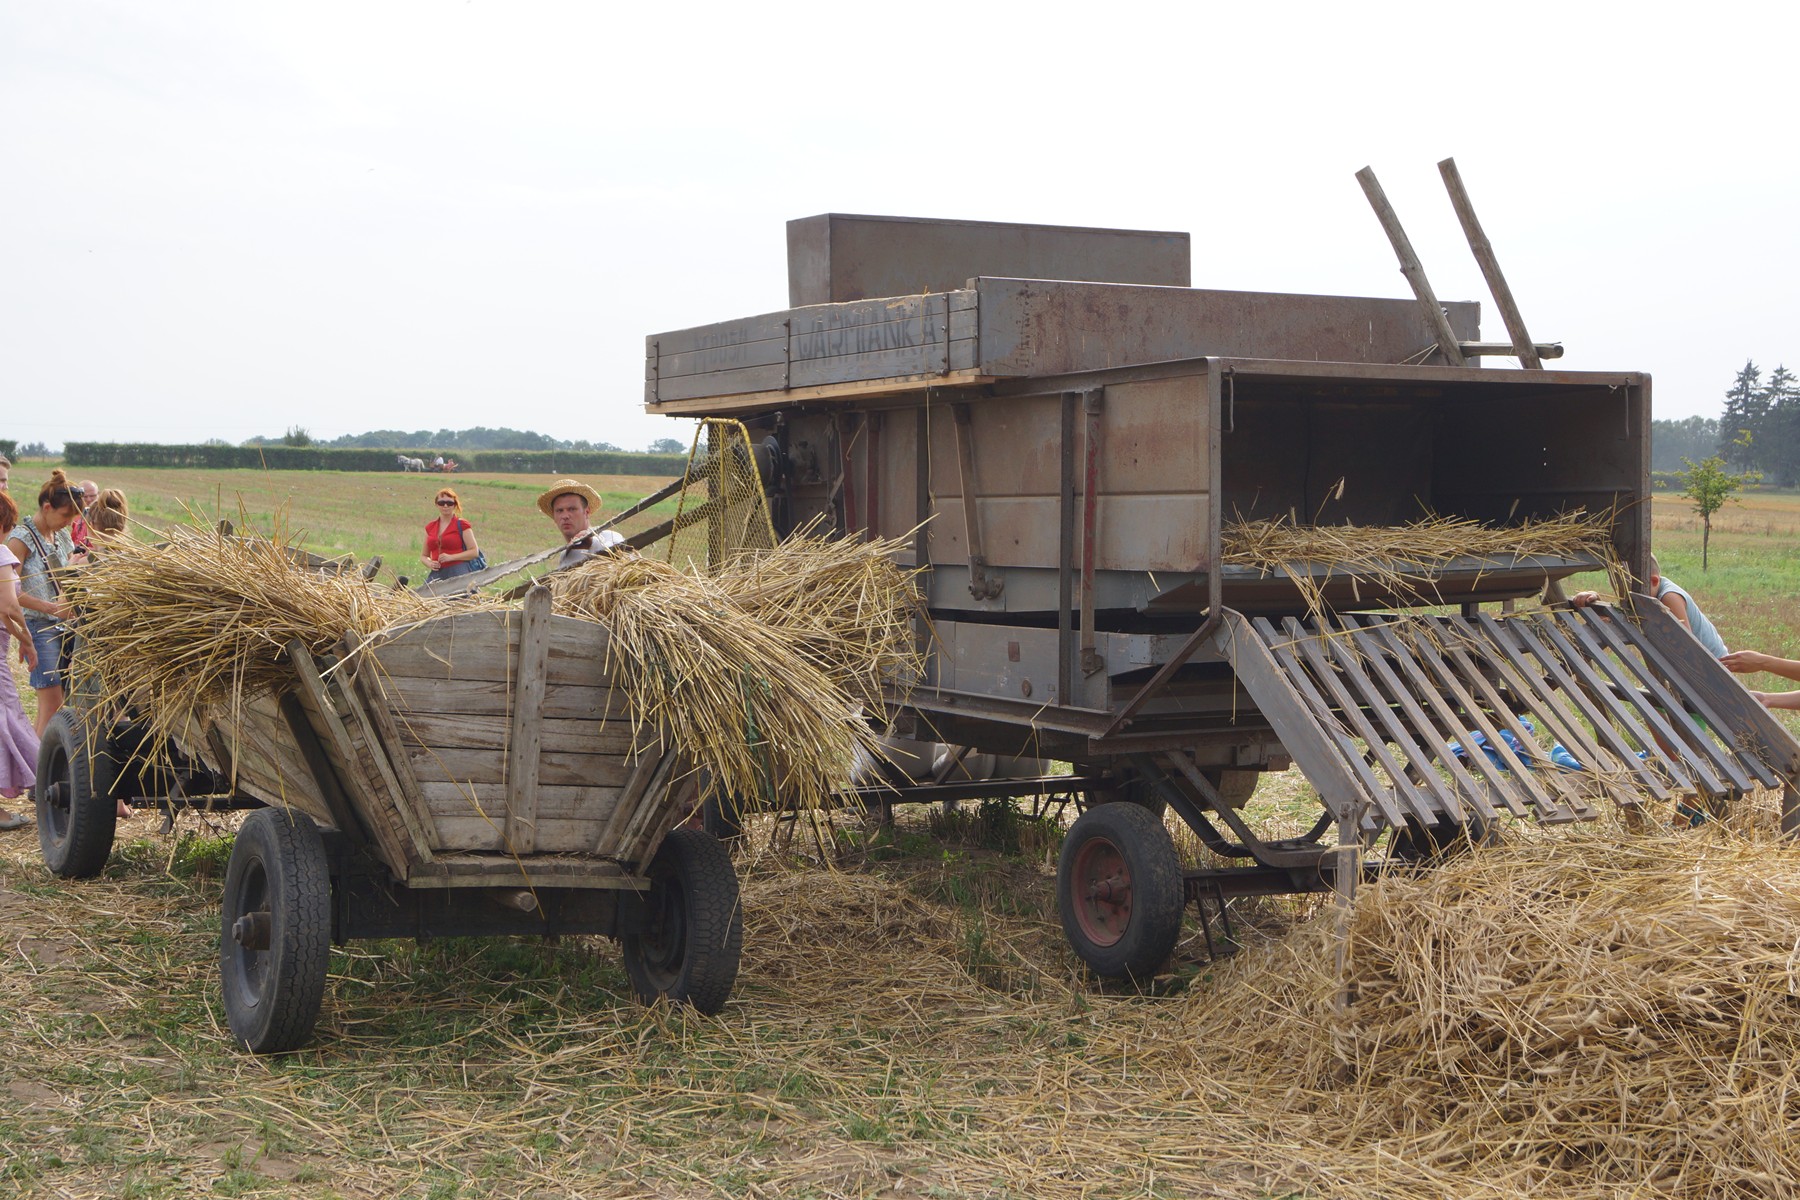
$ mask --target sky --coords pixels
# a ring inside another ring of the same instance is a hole
[[[24,442],[241,440],[301,426],[317,439],[370,430],[505,426],[636,449],[686,429],[641,407],[646,335],[786,308],[785,221],[829,211],[1190,231],[1196,287],[1405,297],[1411,295],[1354,175],[1373,166],[1442,300],[1482,300],[1485,338],[1507,337],[1446,197],[1435,163],[1453,155],[1535,340],[1564,342],[1560,369],[1650,372],[1657,417],[1714,416],[1743,362],[1800,367],[1795,91],[1787,58],[1800,18],[1784,6],[1595,4],[978,3],[721,5],[389,0],[0,0],[0,435]]]

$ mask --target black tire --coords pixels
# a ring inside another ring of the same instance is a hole
[[[1169,958],[1179,937],[1185,902],[1183,874],[1173,842],[1160,817],[1144,807],[1126,802],[1093,807],[1075,822],[1065,840],[1058,865],[1057,888],[1061,922],[1070,946],[1098,977],[1148,983]]]
[[[641,918],[627,927],[621,938],[624,964],[637,998],[648,1005],[661,999],[688,1004],[707,1015],[719,1013],[729,998],[740,965],[743,931],[738,882],[727,850],[716,838],[700,829],[676,828],[668,834],[647,871],[652,886],[642,895]]]
[[[1468,852],[1472,847],[1498,844],[1498,831],[1491,829],[1480,814],[1472,812],[1466,826],[1446,816],[1429,825],[1410,818],[1404,826],[1395,827],[1390,836],[1388,851],[1390,859],[1404,863],[1422,865],[1444,862]]]
[[[90,878],[102,872],[115,839],[116,806],[111,794],[113,766],[110,755],[92,753],[86,727],[75,709],[63,708],[51,719],[41,740],[33,792],[42,856],[51,873],[66,879]]]
[[[252,813],[240,827],[227,867],[222,904],[221,979],[224,1004],[231,1032],[240,1045],[258,1055],[297,1049],[310,1038],[324,994],[330,950],[330,876],[322,838],[310,818],[296,811],[265,808]]]

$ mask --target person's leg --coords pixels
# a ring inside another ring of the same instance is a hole
[[[29,626],[38,659],[38,666],[30,672],[30,681],[37,698],[35,729],[40,737],[64,701],[63,681],[61,672],[62,628],[57,624],[33,624]]]

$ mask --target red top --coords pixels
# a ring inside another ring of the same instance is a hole
[[[434,520],[425,526],[425,557],[430,558],[440,558],[446,554],[463,553],[466,549],[463,538],[463,531],[470,529],[470,522],[457,518],[453,529],[445,531],[440,542],[440,520]]]

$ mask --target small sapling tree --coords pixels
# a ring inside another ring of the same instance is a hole
[[[1681,483],[1684,495],[1690,500],[1703,521],[1702,572],[1707,570],[1712,515],[1731,499],[1737,491],[1760,480],[1759,472],[1749,471],[1735,474],[1727,471],[1724,459],[1714,454],[1698,464],[1685,457],[1686,470],[1676,474]],[[1747,448],[1750,438],[1745,432],[1737,440]]]

